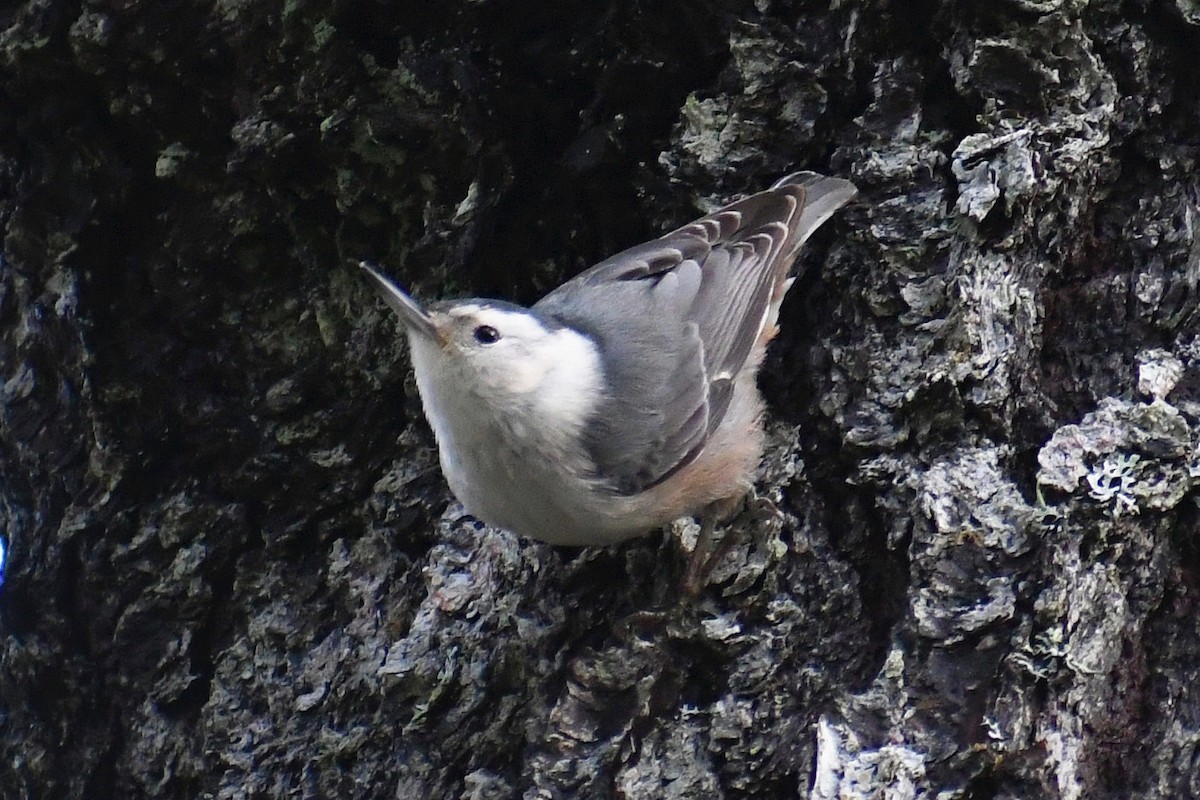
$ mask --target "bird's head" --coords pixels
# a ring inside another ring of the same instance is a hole
[[[409,335],[419,386],[435,382],[453,385],[457,391],[478,394],[507,406],[515,402],[572,417],[594,406],[600,394],[601,374],[600,361],[596,346],[588,337],[529,309],[502,301],[473,299],[438,302],[425,307],[367,264],[362,265],[389,306],[398,313]]]

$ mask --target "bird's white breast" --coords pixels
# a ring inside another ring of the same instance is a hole
[[[450,487],[469,512],[489,523],[546,542],[565,544],[592,543],[607,524],[596,514],[603,502],[593,464],[584,442],[585,428],[603,397],[603,365],[592,340],[568,329],[545,331],[534,348],[493,369],[472,362],[432,341],[411,336],[414,369],[425,412],[438,441],[442,467]],[[513,332],[512,320],[505,321],[507,331]]]

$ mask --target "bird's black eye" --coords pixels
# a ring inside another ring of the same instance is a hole
[[[474,339],[481,344],[488,345],[495,343],[501,338],[500,333],[494,327],[487,325],[479,325],[474,329],[473,334]]]

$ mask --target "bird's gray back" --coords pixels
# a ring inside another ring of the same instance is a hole
[[[847,181],[799,172],[767,190],[726,207],[662,237],[612,256],[559,287],[533,306],[535,311],[585,333],[597,343],[611,396],[604,398],[588,428],[588,445],[601,476],[619,493],[634,494],[665,480],[696,457],[725,415],[736,382],[760,338],[771,304],[778,301],[800,243],[834,211],[852,197],[855,189]]]
[[[669,292],[656,292],[654,282],[630,281],[605,287],[583,286],[573,296],[569,310],[558,309],[552,301],[539,309],[595,340],[609,390],[588,425],[587,446],[602,478],[621,494],[633,494],[657,482],[705,443],[710,415],[703,346],[697,325],[680,314],[677,299]]]

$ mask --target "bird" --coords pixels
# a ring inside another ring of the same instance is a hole
[[[422,406],[437,442],[441,467],[450,489],[468,513],[488,524],[556,546],[610,545],[653,531],[685,516],[699,517],[702,526],[685,571],[684,590],[694,594],[706,578],[713,531],[751,491],[764,447],[764,405],[756,377],[769,342],[777,335],[780,306],[793,281],[792,265],[809,236],[858,192],[849,180],[801,171],[655,239],[612,256],[561,284],[529,308],[501,300],[472,298],[421,304],[368,262],[360,262],[366,276],[403,322]]]

